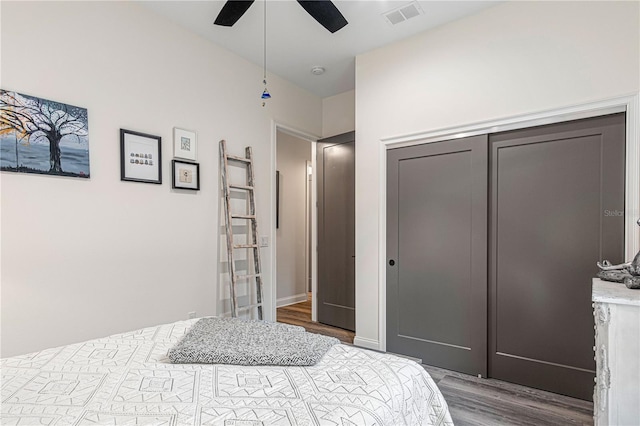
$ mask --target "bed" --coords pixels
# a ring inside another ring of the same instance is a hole
[[[419,364],[407,359],[341,344],[333,346],[316,365],[308,367],[249,366],[213,364],[171,364],[166,354],[197,320],[189,320],[157,326],[21,356],[2,359],[0,366],[2,377],[2,407],[1,424],[6,425],[206,425],[239,426],[325,425],[353,426],[395,425],[453,425],[445,400],[433,380]]]

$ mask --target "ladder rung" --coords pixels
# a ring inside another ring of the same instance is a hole
[[[230,184],[229,187],[235,189],[246,190],[250,191],[254,190],[254,187],[250,186],[233,184]]]
[[[248,279],[252,278],[261,277],[261,274],[243,274],[241,275],[236,275],[236,279]]]
[[[240,244],[236,245],[233,245],[234,250],[235,249],[250,248],[256,248],[260,247],[256,244]]]
[[[232,219],[255,219],[256,217],[257,216],[253,215],[235,214],[233,214],[231,215]]]
[[[227,155],[227,159],[230,160],[247,163],[251,163],[251,159],[246,158],[237,156],[229,155]]]
[[[239,307],[236,309],[241,310],[246,310],[258,307],[262,307],[263,304],[261,303],[256,303],[258,304],[254,304],[242,307]]]

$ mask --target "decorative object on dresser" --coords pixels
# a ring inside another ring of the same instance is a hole
[[[178,158],[193,161],[197,161],[197,136],[195,132],[178,128],[174,128],[174,158]]]
[[[200,190],[199,167],[198,163],[185,162],[177,160],[172,160],[172,188],[177,189],[196,190],[194,191]]]
[[[124,129],[120,129],[121,149],[121,180],[147,183],[162,184],[161,161],[161,137]]]
[[[87,109],[6,90],[0,90],[0,150],[1,170],[5,171],[85,178],[89,178],[90,174],[88,127],[88,114]]]
[[[624,283],[628,289],[640,289],[640,250],[634,258],[633,261],[617,265],[613,265],[607,260],[597,263],[597,266],[601,269],[597,276],[603,280],[613,282]],[[640,218],[637,223],[640,227]]]
[[[608,282],[595,278],[593,282],[592,296],[595,325],[595,346],[596,374],[594,394],[594,419],[596,426],[609,425],[640,425],[640,292],[636,292],[612,282]]]

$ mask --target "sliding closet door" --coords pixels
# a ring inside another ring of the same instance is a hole
[[[594,383],[594,333],[591,300],[591,282],[598,270],[595,262],[606,258],[615,263],[624,261],[625,114],[609,116],[498,134],[490,135],[491,167],[490,278],[489,376],[496,378],[589,400],[592,396]]]
[[[419,357],[424,363],[471,374],[486,374],[487,223],[487,136],[475,137],[388,150],[387,204],[387,351]]]

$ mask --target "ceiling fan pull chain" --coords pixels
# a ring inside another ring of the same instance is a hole
[[[264,26],[263,24],[264,30],[263,39],[264,43],[263,48],[263,78],[264,90],[261,96],[262,102],[262,107],[265,107],[266,103],[266,100],[272,98],[267,88],[266,74],[267,70],[267,0],[263,0],[264,4]]]

